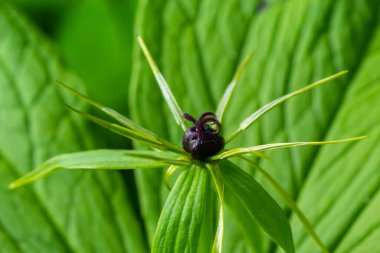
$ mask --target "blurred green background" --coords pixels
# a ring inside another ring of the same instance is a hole
[[[234,95],[223,126],[225,133],[233,131],[242,120],[262,105],[280,96],[324,77],[345,69],[350,71],[348,75],[289,102],[273,111],[234,142],[231,146],[250,146],[261,143],[335,139],[369,134],[370,139],[357,143],[311,148],[302,148],[270,152],[270,158],[259,162],[292,195],[311,222],[322,239],[333,252],[380,252],[380,157],[380,18],[380,2],[376,0],[294,0],[280,1],[156,0],[152,1],[100,0],[67,1],[29,0],[4,1],[0,2],[0,253],[83,252],[148,252],[160,212],[168,192],[162,181],[162,171],[110,172],[59,172],[32,185],[12,191],[7,188],[8,184],[53,155],[94,148],[130,148],[138,146],[81,119],[66,110],[65,103],[81,108],[86,108],[79,101],[56,87],[55,80],[63,81],[86,93],[92,98],[129,116],[142,125],[179,144],[181,134],[162,98],[151,72],[136,43],[136,35],[142,35],[183,109],[194,115],[213,110],[241,60],[253,50],[254,56]],[[256,235],[255,240],[248,240],[251,232],[242,229],[227,212],[224,252],[282,252],[263,234]],[[297,252],[320,252],[297,219],[289,212]],[[263,185],[272,193],[272,189],[262,180]]]

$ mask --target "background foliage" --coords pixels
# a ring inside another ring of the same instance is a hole
[[[53,81],[60,80],[87,92],[92,98],[129,115],[144,126],[179,144],[181,134],[163,101],[152,74],[136,43],[135,34],[143,36],[183,108],[194,115],[214,109],[238,64],[252,50],[255,57],[240,82],[224,121],[224,132],[232,132],[239,122],[260,106],[279,96],[343,69],[351,70],[349,75],[290,101],[272,112],[249,130],[250,135],[235,139],[234,145],[245,146],[278,141],[323,140],[363,135],[371,136],[365,141],[344,145],[272,151],[269,158],[259,162],[296,200],[328,247],[335,252],[380,252],[378,241],[380,234],[380,172],[379,168],[380,108],[380,37],[379,2],[375,0],[355,0],[221,1],[144,0],[136,2],[120,0],[46,1],[18,0],[11,3],[0,1],[0,252],[148,252],[161,210],[168,193],[162,181],[162,171],[138,171],[134,173],[106,172],[60,172],[32,185],[13,191],[6,189],[9,183],[53,155],[72,151],[97,148],[133,147],[129,143],[84,121],[66,110],[64,102],[81,107],[80,103],[57,88]],[[227,211],[224,252],[280,252],[256,227],[250,231],[242,230]],[[297,252],[318,252],[314,243],[289,210]],[[213,213],[209,212],[205,223],[215,227]],[[199,248],[202,253],[202,241],[210,238],[205,227]],[[270,192],[274,191],[263,182]]]

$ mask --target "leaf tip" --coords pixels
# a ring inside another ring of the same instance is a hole
[[[348,141],[358,141],[363,140],[369,138],[369,136],[367,135],[362,135],[364,136],[359,136],[346,139]]]
[[[238,67],[238,68],[233,78],[233,80],[237,81],[252,59],[254,54],[253,51],[250,51],[245,57]]]
[[[13,190],[23,185],[24,183],[19,179],[17,180],[16,180],[9,184],[8,187],[9,189]]]
[[[161,78],[156,76],[161,76],[161,74],[156,64],[143,39],[141,36],[138,36],[137,38],[139,45],[149,64],[156,78]]]
[[[339,77],[345,75],[350,71],[346,69],[347,70],[343,70],[339,72],[332,76]]]

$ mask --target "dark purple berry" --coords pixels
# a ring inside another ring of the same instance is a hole
[[[221,125],[217,119],[215,114],[211,112],[203,113],[197,121],[190,115],[186,113],[184,114],[184,118],[194,123],[194,126],[187,129],[183,136],[182,143],[184,150],[190,153],[193,158],[199,160],[206,160],[207,158],[216,154],[224,148],[224,138],[220,135]],[[213,123],[216,125],[216,129],[213,129],[208,123]]]

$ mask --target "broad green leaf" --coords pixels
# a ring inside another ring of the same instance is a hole
[[[34,191],[25,188],[17,191],[11,191],[2,183],[0,189],[0,211],[1,209],[0,217],[1,221],[0,232],[0,238],[1,252],[17,253],[26,252],[42,252],[49,248],[57,252],[71,252],[73,248],[71,244],[62,239],[60,232],[55,225],[54,220],[47,215],[47,210],[41,202],[41,201]],[[9,182],[18,176],[17,169],[10,164],[2,155],[0,158],[0,175],[3,182]],[[23,240],[20,238],[29,238]]]
[[[380,231],[380,215],[375,211],[379,205],[379,186],[380,178],[378,154],[380,150],[379,140],[380,136],[380,117],[379,113],[380,107],[380,74],[374,70],[380,61],[379,47],[380,39],[380,24],[376,29],[372,38],[365,57],[352,82],[342,105],[328,133],[328,137],[335,136],[340,132],[350,130],[353,134],[364,133],[369,135],[368,140],[356,143],[348,147],[337,146],[333,148],[327,146],[322,148],[318,155],[298,200],[299,206],[308,216],[317,231],[333,252],[377,252],[379,248],[376,242]],[[296,234],[295,239],[301,251],[309,251],[312,247],[310,240],[301,235],[299,223],[294,221]]]
[[[149,45],[155,45],[154,55],[183,109],[196,115],[215,108],[242,57],[251,51],[255,52],[255,59],[248,67],[232,97],[230,105],[223,118],[223,131],[229,133],[237,129],[243,120],[270,101],[303,87],[308,84],[344,69],[350,70],[347,75],[319,88],[292,99],[262,117],[244,134],[239,135],[227,148],[244,147],[263,144],[296,140],[325,140],[358,135],[370,135],[366,141],[329,147],[328,150],[347,149],[358,145],[373,146],[372,152],[366,149],[362,152],[372,161],[376,150],[376,136],[367,131],[355,132],[356,124],[365,125],[372,130],[378,128],[376,103],[364,98],[349,109],[360,113],[362,118],[349,121],[350,115],[338,120],[337,116],[347,102],[347,95],[353,84],[361,88],[351,92],[353,97],[366,91],[376,94],[377,80],[376,72],[378,46],[379,2],[374,0],[356,1],[343,0],[333,1],[324,0],[318,1],[293,0],[289,1],[269,1],[259,7],[259,1],[199,1],[175,2],[169,1],[139,2],[139,17],[135,27]],[[339,199],[339,192],[334,192],[334,184],[341,185],[342,191],[351,189],[349,184],[340,183],[341,176],[329,180],[328,185],[324,184],[323,191],[330,190],[328,200],[321,199],[319,191],[305,190],[304,185],[312,174],[317,182],[322,168],[314,163],[327,157],[327,152],[320,153],[326,148],[310,147],[272,151],[269,159],[264,159],[259,163],[296,200],[305,194],[319,197],[314,203],[308,202],[309,209],[300,206],[313,225],[318,228],[319,218],[330,212],[326,207],[322,213],[316,207],[321,202],[333,203]],[[156,103],[146,103],[141,108],[142,101],[158,101],[156,93],[145,88],[151,82],[146,69],[141,67],[142,58],[136,53],[134,60],[138,63],[134,68],[134,83],[131,90],[136,97],[131,103],[134,109],[134,119],[138,119],[144,126],[149,126],[176,141],[179,136],[166,111],[156,107]],[[347,218],[329,229],[342,236],[331,238],[331,245],[345,244],[342,249],[349,249],[349,238],[356,238],[357,244],[356,249],[365,249],[371,244],[371,238],[378,233],[376,215],[369,216],[363,206],[363,218]],[[315,244],[300,224],[296,221],[295,238],[301,237],[304,244],[315,250]],[[355,176],[370,179],[362,170],[354,167],[352,162],[357,156],[351,153],[346,169],[340,168],[340,173],[344,175],[346,170],[355,171]],[[361,203],[368,203],[368,208],[376,209],[375,200],[363,196],[354,199]],[[153,121],[146,116],[146,111],[166,116],[163,122]],[[348,126],[330,133],[332,126],[345,122]],[[334,159],[342,162],[349,155],[343,154]],[[367,65],[360,78],[356,78],[363,64]],[[241,243],[236,235],[231,239],[238,247]],[[366,105],[367,110],[359,110],[358,104]],[[345,212],[345,208],[341,207],[336,211]],[[259,178],[265,188],[267,183]],[[344,231],[349,227],[347,238]],[[153,188],[149,195],[155,195]],[[356,223],[352,228],[346,225]],[[224,234],[227,241],[229,232]],[[365,232],[370,235],[367,240]],[[367,90],[367,86],[375,88]]]
[[[225,191],[224,198],[227,208],[226,212],[225,230],[225,234],[230,234],[229,240],[224,239],[224,247],[225,252],[230,252],[235,251],[240,237],[244,237],[242,243],[245,244],[249,252],[266,252],[268,249],[268,243],[264,244],[262,240],[264,232],[263,231],[252,216],[244,206],[240,200],[230,191]],[[238,230],[232,232],[230,230]],[[236,240],[232,240],[233,237]]]
[[[257,171],[270,183],[277,193],[285,201],[287,205],[298,218],[301,222],[310,235],[315,241],[320,248],[322,252],[329,252],[328,250],[314,230],[314,229],[308,220],[303,213],[298,207],[296,203],[294,202],[289,194],[263,169],[259,166],[255,164],[250,160],[242,156],[238,158],[240,158],[249,163],[251,168],[252,167]]]
[[[358,145],[372,145],[375,151],[377,146],[370,131],[354,132],[358,124],[377,129],[376,105],[370,99],[362,99],[350,108],[354,112],[360,103],[369,109],[360,111],[361,117],[351,121],[348,113],[344,118],[337,119],[337,115],[348,104],[347,95],[353,84],[357,83],[352,95],[361,94],[369,87],[372,93],[376,94],[378,61],[376,52],[378,48],[379,2],[374,0],[305,1],[301,0],[281,1],[244,1],[191,1],[183,2],[162,0],[158,1],[139,1],[136,25],[136,31],[144,37],[178,101],[186,112],[197,114],[215,109],[242,58],[249,52],[255,52],[255,58],[247,68],[230,100],[230,106],[225,112],[222,125],[224,133],[233,133],[242,121],[269,102],[343,69],[349,69],[348,74],[325,85],[289,100],[261,118],[244,134],[240,135],[227,145],[228,149],[279,142],[338,139],[346,136],[369,135],[369,139],[363,142],[338,145],[328,149],[350,149]],[[323,186],[331,190],[327,196],[304,188],[314,170],[316,179],[322,168],[314,166],[317,160],[322,161],[327,152],[320,153],[325,148],[310,147],[275,151],[270,153],[270,159],[263,159],[258,162],[296,201],[305,194],[319,196],[313,203],[307,202],[311,209],[321,202],[335,203],[342,196],[332,187]],[[179,144],[181,135],[167,110],[156,105],[163,103],[158,90],[150,89],[154,80],[149,76],[150,72],[141,54],[135,51],[130,105],[133,118],[153,130]],[[355,249],[366,249],[373,244],[371,238],[377,235],[378,217],[364,207],[356,209],[361,218],[346,219],[354,226],[330,227],[329,232],[341,235],[332,238],[328,246],[342,244],[342,251],[349,249],[351,244],[358,243]],[[342,175],[349,171],[369,180],[373,178],[351,163],[357,155],[342,153],[334,161],[349,160],[345,169],[339,168]],[[141,191],[140,196],[153,200],[161,197],[159,188],[151,187],[148,193],[142,190],[153,177],[148,171],[149,176],[138,182]],[[303,227],[295,221],[299,228],[294,231],[297,245],[297,238],[302,238],[302,243],[314,251],[316,246]],[[225,240],[241,248],[243,238],[235,234],[229,239],[229,231],[225,231]],[[315,212],[304,212],[314,227],[318,227],[319,215]],[[357,198],[358,203],[367,203],[368,208],[374,209],[375,198],[366,198],[362,196]],[[347,126],[330,133],[332,126],[346,122]],[[365,150],[366,155],[376,163],[375,152]],[[258,180],[270,192],[274,192],[260,176]],[[356,78],[364,64],[366,69],[360,78]],[[341,176],[337,176],[332,182],[339,184]],[[159,205],[155,205],[153,214],[159,212]],[[266,245],[266,238],[257,238],[260,242]],[[337,166],[334,162],[325,171]],[[345,208],[341,207],[336,210],[344,213]],[[145,213],[152,212],[147,205]],[[274,244],[268,247],[273,253]],[[305,210],[304,205],[300,205],[300,210]],[[348,179],[344,184],[349,188]],[[144,102],[147,107],[140,107]],[[349,238],[356,239],[349,243]]]
[[[169,3],[164,15],[162,7],[168,3],[167,1],[139,1],[137,9],[137,15],[135,31],[142,36],[149,46],[150,52],[159,65],[163,75],[170,85],[174,95],[185,111],[194,115],[199,115],[204,112],[216,110],[216,99],[220,98],[227,84],[231,80],[236,67],[234,63],[242,59],[236,60],[235,56],[227,55],[222,56],[226,60],[211,63],[208,57],[203,58],[203,52],[209,52],[213,51],[213,55],[218,56],[223,51],[230,51],[225,48],[221,51],[207,50],[214,47],[217,41],[221,41],[223,36],[217,33],[218,37],[212,43],[206,42],[205,31],[209,25],[206,20],[213,16],[207,15],[195,16],[198,4],[196,1],[187,1],[185,10],[176,2]],[[156,85],[152,74],[141,51],[136,43],[134,51],[134,63],[129,100],[132,118],[145,127],[161,135],[171,139],[175,143],[180,143],[183,132],[177,126],[170,113],[165,106],[157,106],[165,103],[159,89]],[[162,173],[155,171],[139,171],[136,175],[142,212],[146,227],[148,238],[152,237],[161,208],[163,189],[161,179]],[[226,21],[226,24],[235,24],[234,32],[240,38],[231,42],[235,48],[239,48],[240,41],[243,36],[243,27],[248,22],[251,11],[256,7],[249,4],[248,9],[243,12],[245,16],[243,22],[239,24],[240,18]],[[188,21],[188,17],[199,20],[200,36],[198,40],[194,23]],[[224,89],[219,91],[217,96],[213,91],[216,84]],[[219,72],[224,74],[211,75],[211,72]],[[221,3],[212,3],[212,6],[217,6]],[[206,6],[198,6],[204,10]],[[156,38],[163,38],[162,42]],[[206,50],[204,46],[210,46]]]
[[[205,199],[205,210],[202,222],[202,226],[200,234],[199,242],[197,252],[212,252],[213,248],[213,243],[215,239],[215,234],[217,229],[218,223],[218,212],[217,214],[218,206],[218,198],[214,190],[210,189]],[[210,183],[212,186],[212,182],[210,178]]]
[[[129,102],[131,113],[131,118],[140,125],[155,132],[159,136],[169,139],[179,144],[183,133],[182,129],[179,128],[165,104],[161,91],[157,84],[144,56],[135,39],[136,43],[134,47],[133,67],[130,90]],[[144,222],[144,226],[149,245],[151,245],[161,211],[166,197],[163,193],[167,191],[162,179],[164,171],[136,171],[135,173],[142,218]],[[135,32],[142,36],[148,43],[150,52],[153,58],[157,59],[163,74],[172,88],[178,86],[180,80],[174,80],[166,73],[167,64],[162,65],[160,56],[161,48],[156,39],[161,36],[161,29],[152,18],[161,12],[163,1],[139,1],[137,8]],[[142,26],[144,26],[144,30],[152,31],[142,33]],[[177,97],[176,88],[172,94]],[[189,108],[185,107],[187,112],[190,112]],[[155,27],[149,29],[150,24]],[[180,101],[182,107],[184,101]],[[141,145],[136,147],[141,148]]]
[[[349,136],[359,127],[364,126],[358,135],[370,135],[370,139],[363,144],[353,143],[344,147],[332,148],[304,148],[271,152],[271,159],[261,160],[261,165],[299,202],[309,206],[311,222],[329,239],[329,247],[345,253],[349,250],[367,252],[376,248],[379,220],[375,210],[378,203],[378,189],[374,186],[378,176],[376,168],[377,134],[378,125],[377,106],[378,77],[375,71],[378,65],[379,3],[375,0],[305,1],[301,0],[281,1],[212,1],[139,1],[135,32],[143,35],[164,75],[184,110],[196,114],[215,109],[217,104],[242,57],[250,51],[255,51],[255,62],[247,70],[231,99],[230,105],[223,120],[225,132],[231,132],[238,128],[237,124],[270,101],[342,69],[350,69],[350,74],[332,84],[307,93],[284,104],[256,122],[247,135],[239,135],[232,143],[230,148],[296,140],[326,140]],[[155,85],[139,52],[135,55],[130,102],[134,117],[147,128],[157,130],[159,135],[180,144],[181,133],[164,104],[159,90],[151,87]],[[37,123],[21,120],[15,125],[12,117],[6,117],[7,129],[15,131],[25,124],[32,126],[26,136],[32,136],[31,141],[10,141],[0,144],[0,153],[6,153],[9,147],[30,150],[30,142],[44,147],[26,156],[14,152],[8,152],[6,159],[10,161],[5,167],[16,168],[13,163],[25,163],[22,173],[13,177],[9,181],[24,173],[31,165],[26,157],[33,161],[34,166],[54,154],[65,152],[66,141],[58,148],[54,147],[56,138],[41,141],[32,134],[42,127]],[[139,189],[149,189],[139,192],[143,219],[146,221],[149,241],[165,197],[161,190],[161,172],[150,172],[137,174]],[[302,227],[295,223],[299,228],[295,232],[301,252],[315,251],[315,246]],[[230,239],[236,246],[234,252],[241,252],[245,247],[238,235]],[[1,46],[2,58],[18,59],[22,57],[11,57],[7,47]],[[21,98],[25,97],[34,86],[27,85]],[[55,54],[50,53],[40,61],[51,61]],[[66,151],[87,148],[74,145]],[[88,138],[87,128],[80,137]],[[68,228],[61,220],[58,227]],[[75,129],[82,129],[81,123],[76,123]],[[47,104],[45,108],[55,108],[54,104]],[[6,234],[0,233],[0,238],[9,238]],[[361,157],[360,167],[354,162]],[[270,252],[275,251],[275,245],[270,245]],[[341,111],[346,111],[345,116],[339,117]],[[85,246],[89,239],[80,241]],[[22,72],[17,66],[17,76]],[[77,233],[84,237],[88,233]],[[350,122],[351,114],[356,116]],[[344,151],[354,149],[355,153]],[[0,30],[5,27],[0,22]],[[359,109],[363,103],[365,109]],[[90,243],[102,243],[98,240]]]
[[[161,214],[158,224],[152,248],[152,252],[196,252],[197,248],[202,224],[201,223],[205,210],[206,205],[205,201],[209,187],[209,175],[206,169],[198,166],[193,166],[182,173],[177,180],[175,185],[169,195]]]
[[[294,252],[294,247],[292,234],[289,223],[284,211],[281,208],[263,188],[249,175],[232,163],[228,161],[220,161],[221,173],[226,187],[225,191],[234,196],[241,204],[241,206],[245,208],[247,213],[254,218],[257,223],[261,225],[262,229],[277,243],[287,252]],[[239,204],[238,206],[230,206],[230,208],[240,208]],[[244,226],[254,226],[254,224],[244,224]]]
[[[170,153],[157,155],[157,152],[153,151],[110,150],[95,150],[91,151],[85,151],[67,154],[59,155],[48,160],[42,164],[42,165],[10,184],[10,188],[15,188],[35,181],[45,177],[51,173],[61,170],[76,170],[80,169],[91,170],[105,170],[142,169],[163,167],[167,165],[179,163],[181,165],[187,165],[187,163],[180,163],[180,161],[176,161],[174,157]]]
[[[0,76],[0,196],[0,251],[12,253],[51,252],[74,252],[78,253],[97,252],[144,252],[148,250],[134,207],[130,204],[131,196],[118,172],[104,173],[100,172],[88,173],[59,173],[33,185],[12,191],[8,189],[7,185],[54,155],[93,148],[96,140],[83,122],[66,110],[64,102],[83,109],[83,105],[60,92],[55,84],[56,79],[71,83],[76,89],[82,87],[77,78],[63,67],[54,48],[25,18],[3,1],[0,4]]]

